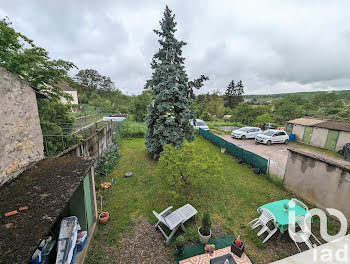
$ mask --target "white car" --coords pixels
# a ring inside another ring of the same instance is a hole
[[[254,127],[243,127],[237,130],[232,131],[232,135],[231,133],[232,138],[239,138],[243,140],[249,138],[255,138],[258,134],[262,133],[262,130],[260,128]]]
[[[194,128],[198,130],[200,128],[204,130],[209,130],[209,128],[206,123],[202,120],[198,119],[197,118],[195,124],[193,124],[193,120],[190,121],[191,125],[193,125]]]
[[[257,135],[255,139],[256,142],[264,144],[269,145],[276,143],[281,143],[288,144],[289,142],[289,138],[288,134],[284,131],[280,130],[272,129],[271,130],[267,130],[262,133]]]

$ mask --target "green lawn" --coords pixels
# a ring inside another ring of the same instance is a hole
[[[238,164],[234,158],[227,154],[221,154],[219,149],[207,141],[198,137],[195,141],[195,147],[200,151],[206,147],[214,153],[220,153],[222,158],[224,181],[217,181],[215,185],[203,190],[195,195],[196,199],[189,201],[198,211],[200,216],[207,208],[211,214],[213,223],[220,224],[225,234],[241,235],[242,240],[246,243],[246,253],[257,263],[268,263],[298,252],[294,244],[286,234],[278,244],[276,236],[272,237],[267,243],[261,244],[264,236],[256,237],[257,230],[252,230],[245,224],[258,216],[256,210],[259,206],[273,201],[292,197],[290,194],[268,180],[262,175],[256,175],[252,173],[252,169],[247,166]],[[115,170],[105,180],[117,177],[117,184],[106,190],[97,190],[98,202],[101,194],[104,198],[103,209],[108,211],[111,215],[110,222],[104,226],[99,226],[88,253],[88,257],[85,263],[92,264],[108,263],[105,258],[106,250],[113,250],[113,254],[118,254],[118,245],[123,237],[132,234],[135,219],[142,214],[150,223],[154,224],[156,220],[152,213],[152,209],[159,212],[172,205],[176,208],[180,206],[170,199],[161,188],[154,173],[157,163],[147,156],[144,144],[144,139],[123,139],[120,144],[121,157]],[[195,220],[191,220],[186,223],[187,232],[185,237],[189,240],[189,244],[197,243],[197,228],[200,223],[198,216]],[[129,178],[123,178],[124,174],[129,171],[133,172],[133,176]],[[173,242],[170,247],[175,248]],[[100,203],[98,207],[100,212]]]

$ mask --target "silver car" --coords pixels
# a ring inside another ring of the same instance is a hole
[[[193,120],[190,120],[191,126],[192,124],[194,128],[198,130],[200,128],[204,130],[209,130],[209,128],[206,123],[202,120],[198,119],[197,118],[194,125]]]
[[[237,130],[232,131],[232,132],[231,136],[234,138],[238,138],[244,140],[250,138],[255,138],[258,134],[262,133],[261,129],[256,127],[243,127]]]
[[[289,138],[288,134],[284,131],[280,130],[272,129],[271,130],[267,130],[262,133],[257,135],[255,139],[256,142],[264,144],[269,145],[276,143],[281,143],[288,144],[289,142]]]

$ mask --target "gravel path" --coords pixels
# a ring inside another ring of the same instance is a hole
[[[106,254],[105,259],[110,263],[127,264],[125,263],[150,264],[172,264],[175,262],[172,256],[173,251],[171,247],[166,248],[163,244],[164,238],[161,233],[154,228],[154,226],[147,222],[146,218],[140,217],[135,220],[136,224],[133,231],[133,234],[123,239],[121,243],[116,252],[112,250],[106,250]]]

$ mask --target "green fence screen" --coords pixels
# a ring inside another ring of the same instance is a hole
[[[222,138],[202,129],[199,129],[199,134],[203,137],[211,142],[220,148],[225,148],[228,153],[233,156],[244,161],[246,163],[250,165],[255,168],[259,168],[262,172],[266,174],[268,169],[268,160],[256,154],[249,151],[243,149],[223,139]]]

